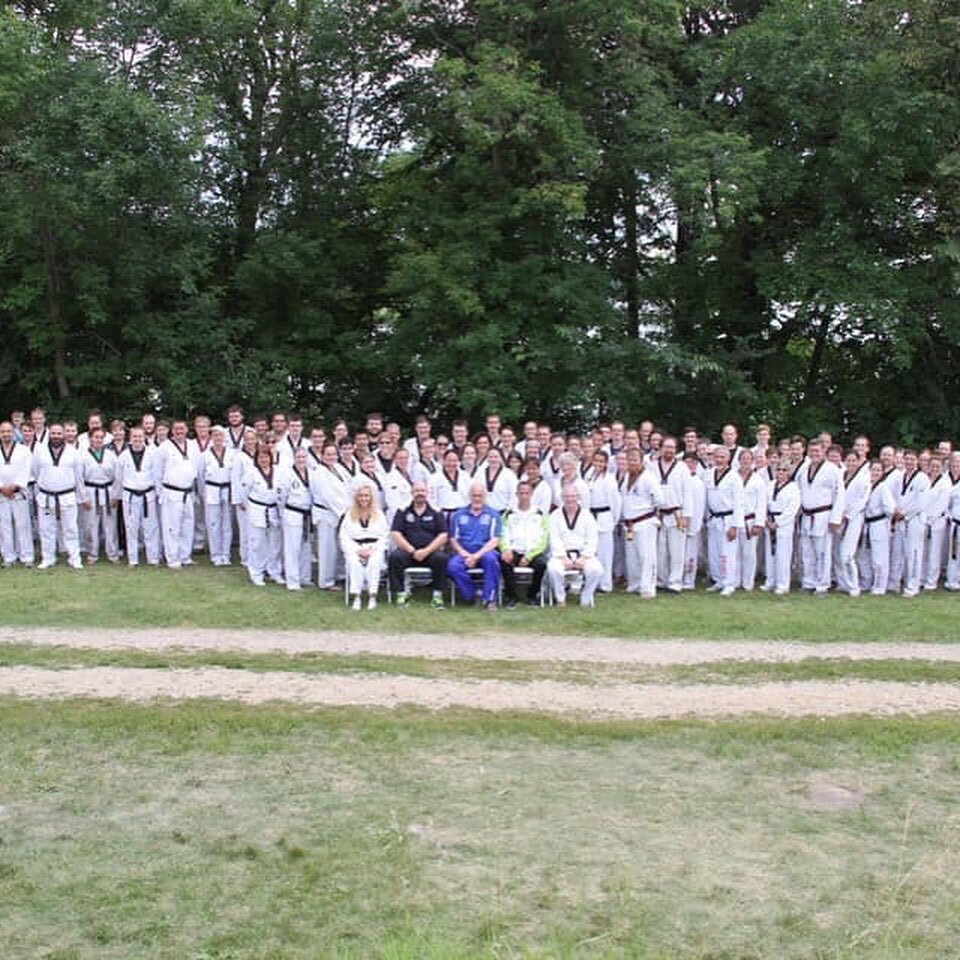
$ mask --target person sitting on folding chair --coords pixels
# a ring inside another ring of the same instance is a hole
[[[547,518],[543,512],[532,505],[533,488],[529,480],[524,479],[519,482],[516,489],[517,507],[505,511],[500,562],[504,585],[504,602],[509,610],[517,605],[515,567],[531,568],[532,572],[527,599],[528,606],[538,605],[542,581],[547,565],[547,549],[549,541],[549,531]]]
[[[548,564],[548,572],[552,591],[558,606],[565,606],[566,578],[569,573],[580,573],[583,581],[580,593],[580,603],[582,607],[592,607],[594,594],[603,572],[602,564],[597,558],[598,537],[597,524],[589,508],[580,506],[580,493],[573,484],[564,486],[562,493],[563,507],[552,514],[550,520],[550,546],[551,558]]]
[[[448,540],[445,517],[442,512],[429,504],[428,497],[428,485],[423,479],[417,479],[412,486],[412,501],[404,508],[397,510],[392,523],[391,537],[393,544],[388,560],[388,565],[391,587],[396,596],[397,606],[405,606],[409,600],[404,583],[404,572],[412,567],[429,567],[432,577],[431,583],[433,589],[432,606],[436,609],[443,609],[443,593],[446,587],[448,556],[444,549]]]

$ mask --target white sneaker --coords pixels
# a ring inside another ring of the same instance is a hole
[[[251,577],[250,580],[253,585],[259,587],[264,587],[265,585],[263,578],[257,578]]]
[[[720,597],[729,597],[733,596],[735,592],[735,588],[731,587],[726,587],[720,590]]]
[[[75,570],[79,570],[83,569],[83,563],[79,560],[75,560],[73,561],[69,561],[68,564],[70,568]]]
[[[44,570],[49,569],[55,566],[55,561],[41,561],[37,566],[37,570]]]
[[[360,611],[362,608],[360,595],[356,595],[353,600],[351,607],[353,611]]]
[[[919,592],[915,590],[905,590],[901,593],[904,598],[911,599],[916,598]]]
[[[773,591],[775,595],[780,596],[784,596],[789,594],[789,588],[778,587]]]
[[[773,592],[774,588],[770,585],[766,583],[762,583],[764,584],[759,585],[758,589],[762,592]]]
[[[374,596],[370,596],[368,599],[368,604],[367,609],[371,611],[376,609],[377,605],[377,598]]]
[[[856,598],[860,596],[861,592],[859,588],[849,590],[849,596],[852,598]]]
[[[293,584],[287,581],[287,589],[291,591],[300,591],[302,587],[298,584]]]

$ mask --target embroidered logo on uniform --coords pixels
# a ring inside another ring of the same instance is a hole
[[[415,522],[415,518],[412,512],[406,512],[406,522],[411,524]]]

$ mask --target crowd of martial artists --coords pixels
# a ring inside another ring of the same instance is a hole
[[[250,418],[235,404],[220,426],[205,416],[167,422],[148,412],[133,426],[92,411],[82,434],[74,421],[49,422],[42,408],[0,423],[0,551],[4,565],[34,565],[39,541],[39,569],[53,567],[61,553],[76,570],[99,559],[184,568],[204,551],[213,565],[228,566],[236,554],[257,587],[270,580],[296,591],[309,584],[347,592],[358,610],[363,592],[374,607],[384,573],[398,605],[410,602],[410,582],[432,586],[432,605],[442,607],[449,576],[463,600],[515,606],[522,586],[528,603],[539,603],[542,590],[562,605],[572,585],[585,607],[618,584],[643,598],[694,589],[699,575],[721,597],[755,589],[786,595],[794,585],[821,595],[833,589],[854,596],[894,591],[913,598],[922,590],[960,589],[960,457],[946,440],[927,450],[883,446],[871,461],[871,441],[859,435],[846,453],[828,434],[772,441],[769,426],[759,425],[751,446],[741,445],[736,427],[728,424],[714,443],[690,426],[674,437],[646,420],[634,429],[614,420],[583,434],[568,434],[529,420],[519,432],[492,413],[476,433],[461,419],[441,434],[421,415],[410,436],[376,412],[353,432],[344,421],[305,430],[301,417],[284,413]]]

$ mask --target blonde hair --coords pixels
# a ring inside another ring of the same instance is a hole
[[[357,501],[357,495],[361,490],[366,489],[370,492],[371,497],[370,520],[377,518],[381,513],[376,490],[373,484],[368,481],[360,481],[354,489],[352,502],[348,512],[352,521],[359,521],[360,517],[360,512]]]

